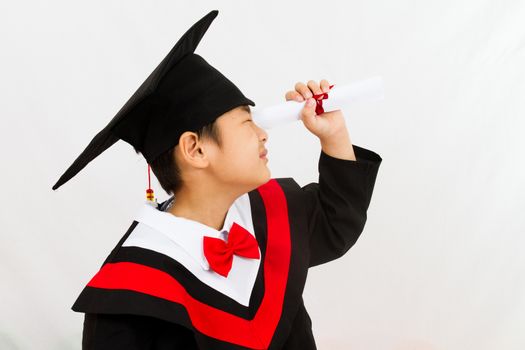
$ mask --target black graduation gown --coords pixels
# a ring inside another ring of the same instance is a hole
[[[357,161],[335,158],[321,151],[318,165],[319,181],[301,187],[291,178],[275,178],[249,193],[255,235],[261,250],[261,261],[248,306],[243,305],[203,283],[174,259],[143,248],[121,245],[138,224],[135,220],[102,265],[100,270],[85,287],[72,307],[74,311],[85,313],[82,346],[83,350],[122,349],[134,350],[193,349],[316,349],[311,320],[304,306],[302,295],[309,267],[326,263],[342,256],[354,245],[364,228],[378,170],[382,159],[373,151],[353,145]]]

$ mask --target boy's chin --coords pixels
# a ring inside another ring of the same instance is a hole
[[[260,182],[259,186],[266,184],[271,178],[271,173],[269,169],[267,169],[267,170],[262,177]]]
[[[271,174],[269,169],[266,170],[266,171],[262,173],[260,177],[255,181],[254,182],[254,188],[252,189],[256,189],[261,186],[265,184],[270,180],[271,180]]]

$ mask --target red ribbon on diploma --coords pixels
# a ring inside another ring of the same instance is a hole
[[[315,111],[316,115],[320,115],[320,114],[324,113],[323,102],[322,103],[323,100],[328,98],[328,92],[324,92],[326,93],[317,94],[313,95],[314,100],[315,98],[316,103],[316,107]],[[330,85],[329,87],[330,89],[335,85]]]

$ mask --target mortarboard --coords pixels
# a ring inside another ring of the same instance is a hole
[[[247,104],[255,106],[254,102],[246,97],[233,83],[194,51],[213,20],[219,12],[214,9],[188,29],[166,56],[107,125],[92,140],[85,149],[59,179],[52,189],[56,190],[79,172],[90,162],[120,139],[130,144],[145,157],[148,164],[165,151],[178,144],[180,136],[186,131],[195,131],[212,122],[221,115],[236,107]]]

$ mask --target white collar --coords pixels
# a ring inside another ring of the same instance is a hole
[[[134,219],[156,230],[161,232],[181,247],[206,270],[210,269],[209,264],[204,255],[203,248],[203,237],[206,236],[226,240],[228,232],[234,222],[242,226],[255,236],[253,232],[253,226],[244,220],[239,210],[240,205],[246,205],[246,200],[249,208],[249,201],[248,192],[236,199],[228,210],[223,227],[219,231],[209,226],[193,220],[173,215],[173,214],[154,208],[151,204],[145,203],[136,215]]]

